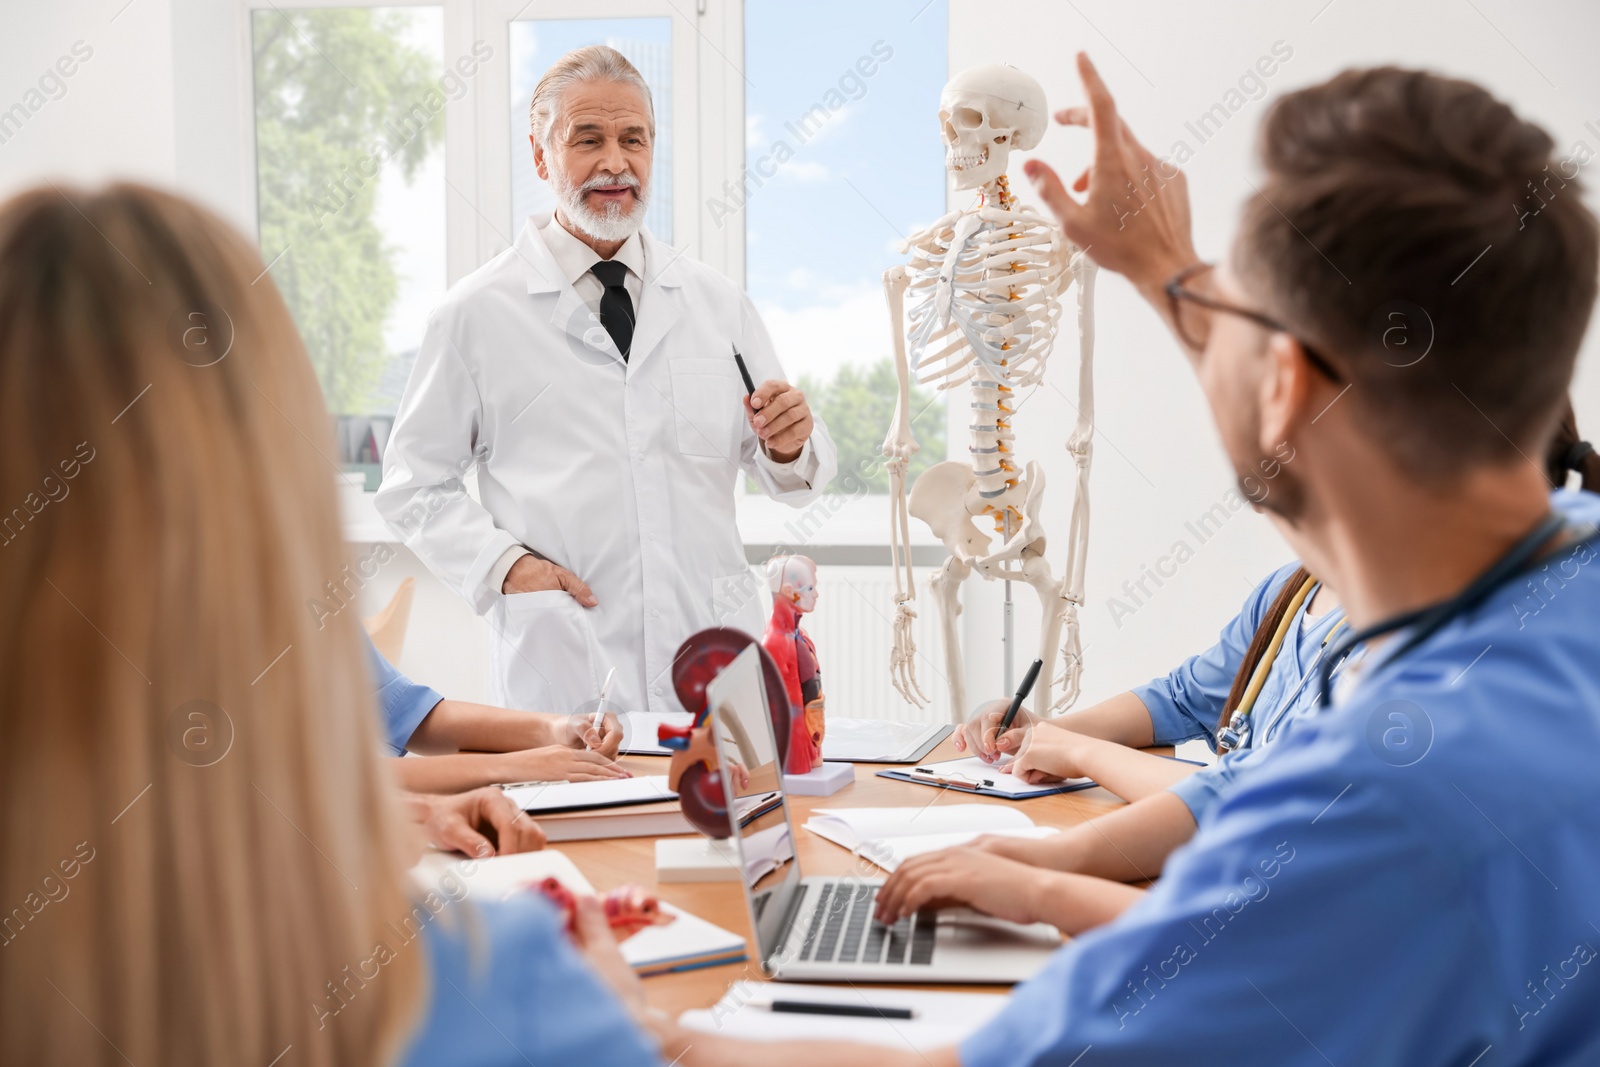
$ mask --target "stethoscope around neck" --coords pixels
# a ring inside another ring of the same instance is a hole
[[[1442,602],[1397,615],[1351,634],[1331,653],[1324,657],[1319,667],[1318,707],[1327,708],[1331,702],[1331,676],[1334,667],[1345,659],[1355,647],[1383,635],[1410,627],[1412,632],[1384,663],[1392,662],[1410,652],[1456,618],[1472,610],[1502,586],[1522,573],[1537,556],[1546,543],[1566,526],[1566,519],[1558,513],[1550,513],[1487,570],[1456,596]],[[1593,539],[1600,530],[1590,523],[1586,530],[1580,526],[1573,545]]]
[[[1217,733],[1216,746],[1219,754],[1241,750],[1252,731],[1254,707],[1289,632],[1294,626],[1302,607],[1320,583],[1315,577],[1307,577],[1289,602],[1241,697],[1239,704],[1230,717],[1226,726]],[[1328,644],[1346,623],[1342,617],[1329,629],[1315,658],[1294,688],[1279,703],[1280,709],[1288,707],[1299,695],[1310,675],[1310,670],[1316,668],[1326,656]],[[1269,733],[1275,720],[1270,720],[1265,728]]]

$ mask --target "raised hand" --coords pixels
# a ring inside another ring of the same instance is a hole
[[[1073,183],[1072,190],[1087,195],[1081,204],[1068,191],[1054,170],[1040,159],[1028,160],[1024,170],[1070,240],[1085,250],[1096,264],[1127,276],[1157,308],[1164,306],[1161,289],[1167,279],[1196,260],[1191,237],[1189,201],[1185,176],[1176,166],[1159,160],[1137,140],[1117,112],[1115,101],[1086,53],[1078,53],[1077,64],[1088,102],[1087,107],[1070,107],[1055,113],[1057,123],[1090,128],[1095,136],[1093,162]]]

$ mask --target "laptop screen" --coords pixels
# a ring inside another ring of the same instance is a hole
[[[727,796],[730,800],[733,846],[737,850],[759,958],[764,965],[778,952],[782,943],[784,920],[800,890],[800,874],[778,757],[762,679],[759,647],[747,646],[707,687],[707,698]]]

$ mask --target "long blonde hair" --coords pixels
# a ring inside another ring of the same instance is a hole
[[[408,844],[378,752],[373,700],[353,612],[319,622],[305,606],[347,562],[338,529],[331,433],[317,383],[288,311],[249,241],[213,215],[172,195],[129,184],[96,192],[43,186],[0,205],[0,1057],[8,1063],[221,1063],[289,1065],[382,1063],[395,1055],[423,988],[422,948],[391,933],[412,913],[403,882]],[[351,981],[381,942],[393,948],[375,978]]]

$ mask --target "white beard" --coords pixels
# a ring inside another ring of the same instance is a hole
[[[600,241],[613,242],[625,241],[643,226],[648,202],[645,190],[631,173],[614,176],[597,176],[578,186],[569,185],[564,176],[551,169],[553,190],[567,220],[588,236]],[[608,204],[602,213],[588,207],[585,196],[592,187],[619,184],[632,184],[636,199],[633,209],[625,214],[620,204]]]

